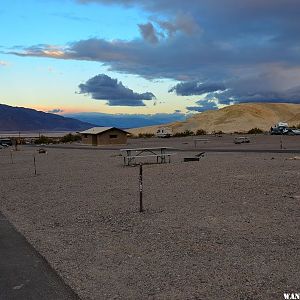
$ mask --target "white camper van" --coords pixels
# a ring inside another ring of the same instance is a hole
[[[157,129],[156,136],[158,137],[165,138],[170,137],[174,134],[172,134],[172,129],[170,128],[165,127],[161,127]]]

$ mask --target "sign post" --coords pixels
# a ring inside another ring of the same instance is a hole
[[[142,212],[144,211],[143,206],[143,172],[142,163],[140,163],[139,181],[139,197],[140,207],[139,211]]]
[[[13,154],[11,149],[10,154],[11,164],[13,164]]]
[[[36,164],[36,159],[34,154],[33,158],[34,166],[34,174],[37,175]]]

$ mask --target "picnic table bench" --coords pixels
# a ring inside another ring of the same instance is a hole
[[[120,150],[123,157],[124,165],[129,165],[135,162],[136,158],[156,157],[156,163],[166,163],[168,158],[168,162],[170,163],[170,159],[171,155],[173,155],[176,153],[167,153],[167,151],[173,150],[173,148],[167,147],[149,147],[145,148],[140,148],[122,149]]]

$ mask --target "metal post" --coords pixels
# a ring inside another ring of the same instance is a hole
[[[10,152],[11,164],[13,164],[13,155],[11,150]]]
[[[36,159],[34,155],[34,163],[35,175],[37,175],[36,166]]]
[[[282,150],[283,149],[283,145],[282,136],[280,136],[280,149]]]
[[[140,202],[140,207],[139,211],[142,212],[144,211],[143,206],[143,170],[141,162],[140,164],[139,181],[139,186]]]

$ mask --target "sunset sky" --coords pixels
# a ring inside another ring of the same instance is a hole
[[[2,0],[0,8],[1,27],[0,34],[0,72],[1,86],[0,103],[16,106],[21,106],[59,113],[94,112],[113,114],[153,114],[160,113],[175,114],[199,112],[234,103],[251,102],[277,102],[300,103],[300,0],[226,0],[222,1],[212,0],[114,0]]]

